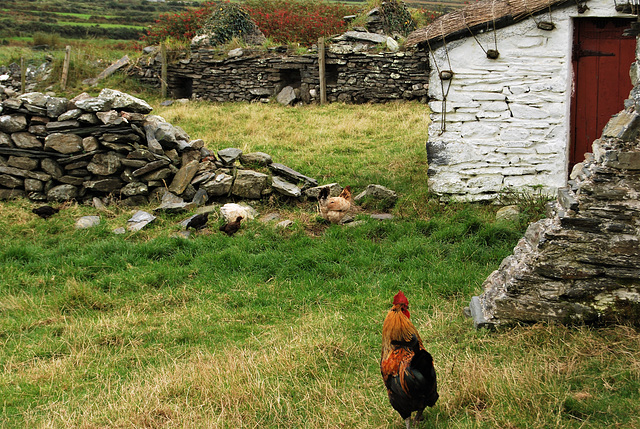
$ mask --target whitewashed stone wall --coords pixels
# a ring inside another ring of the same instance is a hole
[[[429,94],[432,113],[427,149],[429,161],[429,188],[434,193],[468,201],[493,200],[501,190],[510,186],[518,188],[539,185],[551,195],[559,188],[565,186],[567,177],[572,75],[571,55],[573,34],[573,18],[616,16],[629,17],[616,11],[614,2],[606,0],[588,1],[589,11],[579,15],[575,5],[550,13],[536,16],[536,21],[551,21],[556,25],[553,31],[540,30],[531,18],[501,29],[471,37],[451,42],[434,49],[431,67]],[[497,60],[488,59],[483,50],[495,49],[495,38],[500,56]],[[443,70],[453,70],[454,76],[450,81],[440,81],[439,72]],[[443,104],[443,89],[446,94],[448,89],[447,102]]]

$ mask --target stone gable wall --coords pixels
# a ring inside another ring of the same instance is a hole
[[[241,56],[220,58],[220,51],[206,49],[194,50],[190,58],[182,57],[168,66],[168,90],[174,98],[198,98],[214,101],[267,101],[289,85],[295,90],[296,100],[306,103],[319,102],[320,96],[318,58],[316,54],[292,55],[273,53],[267,55],[262,51],[241,50]],[[416,100],[426,103],[428,84],[428,58],[426,53],[417,51],[372,53],[364,51],[360,52],[338,53],[327,51],[326,58],[327,101],[331,102],[362,103],[371,102],[380,103],[401,100]],[[140,79],[151,85],[159,85],[160,58],[156,55],[132,70]]]
[[[488,327],[541,321],[574,324],[595,324],[626,323],[640,325],[640,144],[638,138],[640,134],[640,95],[637,87],[633,92],[634,104],[614,117],[605,128],[602,138],[593,143],[593,154],[588,154],[586,161],[575,166],[572,172],[570,186],[560,189],[557,200],[553,203],[550,217],[532,224],[514,250],[484,282],[482,295],[472,298],[470,309],[476,327]]]

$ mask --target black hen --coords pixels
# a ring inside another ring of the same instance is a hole
[[[35,207],[32,211],[33,213],[46,220],[48,218],[59,212],[59,209],[47,205],[36,208]]]
[[[189,221],[186,226],[186,229],[193,228],[196,230],[200,230],[206,227],[208,220],[208,213],[203,213],[205,214],[198,214],[192,217]]]
[[[238,216],[235,221],[227,223],[227,224],[220,226],[219,230],[225,232],[228,236],[232,236],[234,234],[238,231],[240,227],[240,223],[243,218],[242,216]]]

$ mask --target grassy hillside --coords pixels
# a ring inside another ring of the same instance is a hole
[[[34,34],[38,32],[49,33],[55,33],[63,37],[76,38],[139,39],[144,28],[154,23],[160,13],[178,13],[190,6],[191,2],[149,2],[141,0],[96,2],[88,0],[73,1],[57,0],[48,0],[24,2],[12,0],[1,0],[0,7],[2,14],[0,21],[0,38],[11,38]]]
[[[160,2],[153,2],[142,0],[95,2],[90,0],[69,1],[65,0],[44,0],[36,1],[0,0],[0,39],[9,40],[32,35],[39,32],[58,35],[65,38],[101,38],[121,40],[138,40],[143,34],[144,29],[153,24],[160,14],[174,14],[183,12],[187,9],[196,7],[203,2],[180,2],[176,1]],[[411,7],[442,11],[447,11],[465,4],[458,0],[425,1],[421,0],[413,0],[406,3]],[[366,4],[363,0],[349,3],[359,3]]]
[[[0,336],[0,427],[267,428],[404,428],[404,424],[388,402],[378,368],[381,325],[394,293],[403,289],[411,304],[411,315],[435,361],[441,397],[420,428],[574,428],[639,427],[640,421],[640,334],[622,325],[599,329],[540,325],[517,327],[496,332],[475,331],[462,312],[472,295],[480,293],[482,281],[511,251],[531,217],[514,223],[494,221],[496,206],[442,203],[427,193],[425,144],[428,112],[420,103],[350,106],[338,104],[289,109],[278,105],[200,103],[162,107],[155,103],[156,112],[214,150],[231,146],[270,153],[275,160],[326,183],[352,184],[356,193],[370,183],[381,183],[400,193],[393,220],[381,222],[367,217],[377,207],[365,207],[358,226],[328,226],[318,218],[314,204],[274,198],[255,205],[262,216],[244,224],[238,234],[230,238],[216,230],[221,221],[212,215],[209,229],[187,239],[174,237],[187,214],[159,214],[155,222],[141,232],[115,235],[112,230],[123,225],[137,208],[112,206],[101,213],[89,206],[69,204],[47,222],[30,213],[35,205],[23,200],[0,203]],[[78,216],[92,214],[101,216],[101,225],[84,231],[73,227]],[[262,222],[268,213],[295,222],[287,229],[276,227],[276,221]]]

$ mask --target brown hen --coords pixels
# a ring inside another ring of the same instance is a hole
[[[352,200],[352,196],[350,186],[346,186],[337,197],[329,197],[330,187],[323,187],[320,191],[318,198],[318,203],[321,216],[326,220],[334,224],[343,223],[346,221],[351,219],[350,215],[353,211],[354,207]]]
[[[238,231],[240,227],[240,223],[243,218],[242,216],[237,216],[236,220],[220,226],[219,230],[225,232],[228,236],[232,236],[233,235]]]

